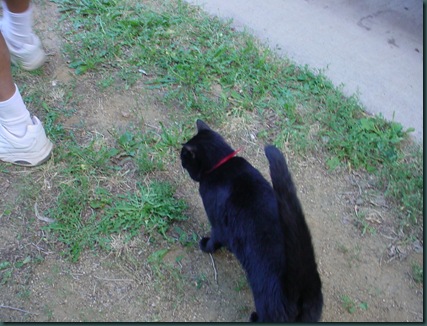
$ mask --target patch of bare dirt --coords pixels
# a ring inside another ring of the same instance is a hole
[[[25,195],[25,183],[38,182],[43,185],[42,191],[48,191],[48,165],[37,169],[8,168],[8,173],[0,172],[0,184],[3,193],[0,199],[0,261],[23,262],[8,278],[3,272],[0,296],[0,321],[8,322],[25,321],[105,321],[247,321],[253,308],[252,295],[239,264],[229,252],[222,251],[212,256],[202,253],[197,244],[161,243],[153,244],[143,235],[126,244],[118,235],[115,239],[112,252],[86,251],[76,263],[65,260],[47,238],[41,227],[45,222],[36,219],[33,204],[36,198],[29,198],[28,206],[16,207],[20,197]],[[422,246],[414,249],[413,243],[399,243],[399,236],[392,227],[393,215],[382,196],[371,191],[368,177],[344,171],[328,172],[316,157],[302,158],[287,152],[286,153],[313,238],[325,299],[323,321],[423,321],[423,287],[412,279],[412,262],[423,266]],[[63,90],[66,85],[77,82],[75,94],[80,100],[72,115],[61,118],[65,126],[78,130],[82,120],[88,132],[101,134],[108,138],[108,130],[125,128],[140,121],[146,125],[157,126],[167,120],[164,108],[150,95],[138,85],[125,92],[110,89],[100,94],[90,76],[76,76],[68,68],[60,53],[61,42],[51,24],[58,15],[54,4],[40,0],[36,13],[37,29],[51,57],[43,72],[51,77],[43,87],[53,97],[65,96]],[[235,148],[244,147],[241,153],[269,179],[267,161],[263,153],[263,144],[255,138],[260,123],[252,116],[249,120],[231,118],[221,131]],[[184,172],[177,161],[171,163],[170,177],[175,179],[180,186],[177,193],[189,203],[189,220],[179,224],[180,228],[196,234],[199,238],[209,231],[209,227],[196,186]],[[150,254],[165,247],[168,251],[161,261],[150,261]],[[358,219],[363,213],[365,224]],[[31,257],[31,263],[25,263],[27,257]]]

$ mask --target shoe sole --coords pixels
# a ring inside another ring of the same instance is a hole
[[[48,153],[44,155],[43,155],[42,159],[38,160],[37,158],[32,159],[34,158],[28,159],[29,158],[23,159],[18,159],[13,161],[5,160],[4,161],[15,165],[29,167],[35,167],[40,165],[44,163],[50,159],[52,152],[53,148],[53,144],[49,141],[48,141],[43,149],[38,153],[43,152]],[[36,155],[39,156],[41,155]]]
[[[36,70],[37,69],[41,67],[46,61],[46,56],[44,53],[36,58],[36,60],[33,60],[31,63],[25,62],[18,56],[14,55],[10,50],[10,55],[11,63],[16,66],[20,67],[25,70],[30,71]]]
[[[46,162],[50,159],[51,155],[51,151],[45,158],[38,162],[34,164],[31,163],[27,161],[21,161],[9,162],[9,163],[20,166],[31,167],[35,167],[40,165]]]

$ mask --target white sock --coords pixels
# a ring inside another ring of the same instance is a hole
[[[19,91],[18,87],[15,85],[16,90],[13,96],[9,99],[0,103],[0,124],[4,127],[11,133],[18,137],[21,137],[26,134],[27,126],[33,124],[29,111],[28,111]]]
[[[14,13],[10,12],[7,6],[6,2],[2,1],[3,12],[2,33],[3,35],[10,45],[18,49],[22,47],[22,44],[32,44],[33,35],[32,26],[33,22],[32,9],[32,3],[30,3],[29,9],[22,13]]]

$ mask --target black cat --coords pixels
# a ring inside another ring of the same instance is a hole
[[[201,251],[212,253],[223,245],[238,258],[246,273],[253,293],[256,311],[251,314],[250,321],[275,322],[314,322],[320,320],[323,304],[320,277],[318,273],[311,238],[299,200],[284,158],[280,151],[275,146],[266,146],[265,153],[269,162],[273,188],[261,174],[243,158],[235,156],[237,152],[230,147],[219,134],[212,130],[202,121],[198,119],[197,124],[198,133],[184,145],[181,151],[182,166],[187,170],[192,179],[199,182],[199,190],[211,227],[211,236],[203,238],[200,242]]]

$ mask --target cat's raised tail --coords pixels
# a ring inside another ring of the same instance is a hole
[[[271,178],[278,205],[280,220],[285,238],[287,265],[284,278],[283,289],[290,302],[294,302],[296,306],[292,320],[299,322],[315,322],[320,320],[323,306],[323,298],[321,288],[321,281],[317,269],[314,250],[309,229],[306,223],[301,204],[297,196],[296,189],[294,184],[284,156],[275,146],[270,145],[265,147],[265,153],[269,162]]]
[[[295,187],[289,170],[285,159],[282,153],[273,145],[269,145],[265,147],[265,153],[269,162],[270,170],[270,174],[273,186],[280,208],[293,215],[302,213],[301,210],[301,206],[297,196]],[[285,218],[286,219],[290,218],[288,214]]]

